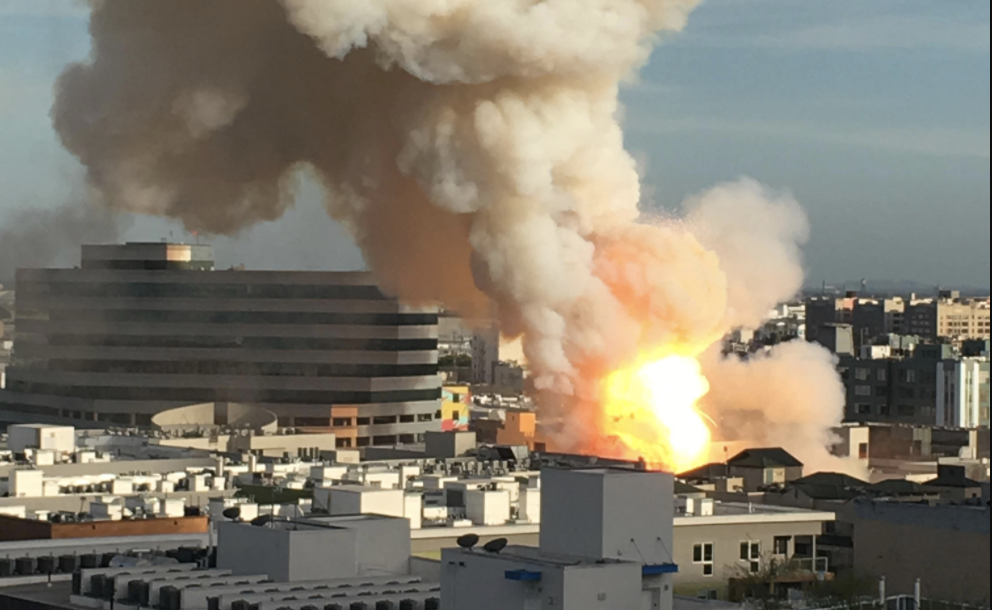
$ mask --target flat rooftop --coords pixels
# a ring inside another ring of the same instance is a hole
[[[464,549],[454,549],[463,553],[483,556],[522,561],[534,565],[553,567],[572,567],[583,566],[616,565],[628,563],[620,560],[583,558],[566,555],[543,552],[535,547],[511,545],[497,555],[490,554],[479,548],[471,551]]]

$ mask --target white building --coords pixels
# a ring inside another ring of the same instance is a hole
[[[937,418],[936,425],[949,427],[966,428],[988,427],[990,423],[989,407],[990,369],[989,358],[966,358],[959,361],[947,361],[938,363],[937,388]]]
[[[618,610],[672,610],[673,558],[673,477],[667,474],[624,470],[598,469],[573,471],[547,470],[543,473],[542,524],[539,547],[509,546],[498,553],[476,548],[445,550],[442,556],[442,598],[447,610],[519,610],[564,608],[570,610]]]
[[[36,424],[28,425],[11,425],[8,429],[8,449],[16,454],[22,454],[29,449],[54,452],[58,454],[70,454],[75,452],[76,447],[75,428],[66,426],[53,426]]]

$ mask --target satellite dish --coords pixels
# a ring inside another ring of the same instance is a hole
[[[222,512],[223,517],[229,520],[234,521],[240,519],[241,513],[240,507],[234,507],[226,509]]]
[[[457,541],[458,546],[464,549],[471,550],[480,543],[480,536],[473,534],[468,534],[459,538]]]
[[[498,554],[502,552],[508,545],[508,540],[504,538],[491,541],[483,547],[486,552],[493,554]]]
[[[274,520],[271,515],[263,515],[251,521],[251,525],[258,527],[263,527],[267,525]]]

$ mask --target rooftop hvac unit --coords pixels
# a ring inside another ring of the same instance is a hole
[[[80,557],[80,567],[83,569],[94,569],[99,567],[100,559],[96,554],[88,554]]]
[[[417,604],[415,601],[408,599],[401,601],[399,606],[399,610],[417,610]]]
[[[116,578],[107,576],[103,579],[100,597],[107,601],[115,600],[116,586]],[[121,576],[127,576],[125,574]]]
[[[441,606],[440,599],[436,598],[431,598],[425,601],[424,610],[440,610]]]
[[[250,610],[250,605],[247,601],[239,600],[232,603],[231,610]]]
[[[344,610],[340,604],[329,604],[324,606],[324,610]]]
[[[66,574],[71,574],[75,573],[78,567],[78,558],[74,555],[64,555],[59,558],[59,572]]]
[[[37,570],[37,563],[34,558],[26,557],[15,560],[15,571],[20,576],[31,576],[35,574]]]
[[[12,561],[8,559],[0,559],[0,578],[8,578],[13,576],[14,570],[14,565]]]
[[[143,580],[133,580],[128,583],[128,601],[132,604],[138,606],[146,606],[149,604],[150,594],[150,588],[147,582]]]
[[[380,601],[376,603],[375,610],[395,610],[395,604],[391,601]]]
[[[355,602],[350,605],[350,610],[369,610],[368,605],[364,602]]]
[[[180,610],[181,602],[181,593],[179,589],[173,586],[162,587],[160,594],[160,607],[164,610]]]
[[[306,605],[308,606],[304,606],[301,610],[320,610],[317,606],[313,605]]]

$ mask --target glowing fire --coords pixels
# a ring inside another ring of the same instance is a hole
[[[696,358],[678,355],[671,355],[636,367],[611,374],[604,382],[603,426],[604,436],[616,439],[623,447],[617,447],[629,459],[643,459],[649,466],[682,472],[704,464],[708,455],[712,434],[696,404],[709,392],[710,387]]]

